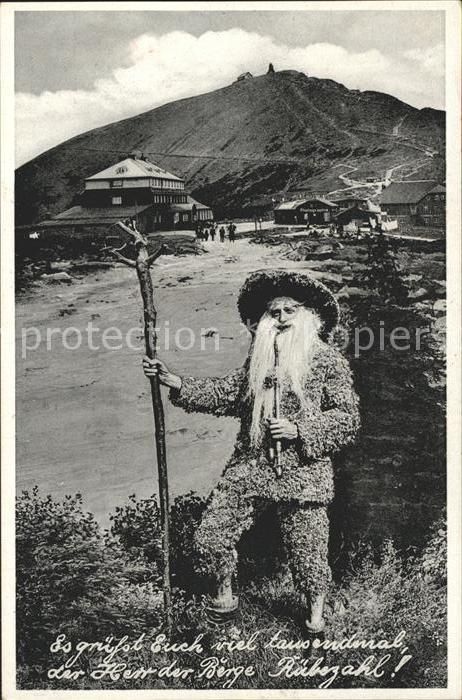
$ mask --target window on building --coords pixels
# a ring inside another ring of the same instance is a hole
[[[183,185],[184,184],[179,181],[173,180],[165,180],[164,183],[164,187],[171,189],[183,189]]]
[[[120,196],[115,196],[117,197],[112,197],[112,205],[121,205],[122,203],[122,197]]]
[[[116,169],[116,173],[119,174],[121,174],[127,171],[127,168],[124,166],[120,166]]]
[[[113,188],[122,187],[123,185],[123,181],[121,180],[113,180],[110,182],[110,186]]]

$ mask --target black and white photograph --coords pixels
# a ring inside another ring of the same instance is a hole
[[[32,697],[216,697],[353,698],[459,698],[462,690],[460,671],[460,272],[460,2],[392,2],[8,3],[2,4],[2,454],[3,692],[5,700]]]

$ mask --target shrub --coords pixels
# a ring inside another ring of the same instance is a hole
[[[30,492],[25,491],[17,500],[16,517],[17,633],[17,665],[36,669],[37,676],[42,677],[50,657],[49,646],[59,633],[71,640],[97,640],[117,630],[133,632],[158,622],[159,598],[156,606],[146,604],[154,595],[152,590],[146,590],[137,583],[144,575],[143,569],[130,563],[127,556],[115,541],[103,536],[92,514],[83,512],[81,495],[67,496],[61,501],[54,501],[51,496],[41,497],[37,488]]]
[[[121,507],[116,507],[114,515],[110,515],[111,525],[111,533],[132,560],[140,562],[150,569],[150,580],[160,581],[162,554],[160,511],[155,495],[145,499],[137,499],[135,495],[130,495],[128,503]],[[205,505],[205,499],[191,492],[177,497],[172,504],[170,512],[170,560],[173,585],[189,594],[200,592],[204,585],[204,580],[195,569],[197,562],[194,547],[194,534],[199,524]]]
[[[116,507],[115,514],[110,515],[111,526],[110,533],[116,539],[132,561],[138,562],[147,567],[149,580],[160,580],[160,575],[162,560],[162,537],[160,521],[160,510],[155,497],[137,500],[136,495],[129,495],[129,502],[121,507]]]
[[[365,285],[374,293],[378,294],[383,304],[391,302],[398,304],[402,304],[406,303],[408,295],[408,289],[402,277],[393,248],[392,243],[384,235],[379,235],[372,238],[368,241],[368,257],[367,261],[368,269],[363,278]]]
[[[48,681],[45,670],[60,664],[59,654],[50,655],[49,644],[63,632],[69,640],[103,640],[106,636],[135,638],[144,632],[148,641],[161,630],[162,594],[152,574],[158,563],[159,510],[154,498],[137,501],[133,495],[128,505],[118,509],[112,521],[114,534],[102,535],[92,516],[82,511],[80,495],[55,502],[50,496],[42,499],[37,490],[20,495],[17,508],[17,588],[18,686],[24,688],[222,688],[222,679],[192,679],[170,682],[149,677],[143,681],[92,681],[89,675],[77,682]],[[331,687],[444,687],[446,680],[446,540],[444,521],[436,522],[421,556],[404,558],[386,541],[379,557],[369,549],[356,552],[340,585],[332,584],[327,601],[327,638],[334,638],[393,639],[401,629],[407,631],[406,643],[413,658],[394,679],[387,673],[379,679],[339,676]],[[248,639],[255,630],[260,633],[258,648],[226,654],[232,664],[254,665],[258,673],[250,678],[240,677],[234,688],[316,688],[320,679],[271,677],[266,672],[288,653],[282,650],[267,652],[263,645],[277,632],[290,640],[300,636],[295,622],[300,612],[287,569],[284,576],[276,576],[269,566],[267,579],[241,581],[241,609],[234,627],[214,631],[205,621],[201,597],[193,594],[194,532],[204,507],[204,499],[192,493],[177,498],[172,507],[172,558],[175,583],[184,582],[189,588],[187,594],[175,587],[173,591],[173,640],[192,640],[201,632],[206,650],[217,639]],[[203,657],[192,654],[161,653],[155,661],[166,666],[174,661],[197,668]],[[327,663],[354,664],[367,655],[362,651],[332,651]],[[80,667],[88,672],[97,666],[100,654],[96,653],[81,658]],[[250,567],[258,561],[258,539],[253,558],[250,542],[244,550]],[[138,662],[147,665],[153,661],[147,645],[140,653]],[[388,666],[401,657],[398,651]],[[151,537],[158,542],[155,548],[150,541]]]

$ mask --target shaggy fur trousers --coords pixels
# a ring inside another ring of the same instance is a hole
[[[326,592],[331,576],[328,560],[328,548],[329,526],[326,506],[312,503],[302,503],[295,501],[280,501],[276,507],[284,545],[296,590],[299,595],[312,597]],[[236,571],[236,547],[243,533],[250,529],[255,519],[270,502],[262,498],[245,496],[240,489],[223,488],[219,487],[212,492],[195,537],[197,547],[203,570],[219,583]]]

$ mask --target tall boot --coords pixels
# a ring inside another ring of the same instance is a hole
[[[233,595],[232,586],[232,573],[227,573],[218,580],[216,596],[210,599],[206,609],[209,620],[216,623],[225,622],[234,617],[238,607],[238,596]],[[233,551],[233,558],[237,562],[237,552]]]
[[[238,596],[232,594],[232,575],[230,574],[219,583],[217,587],[217,593],[215,597],[211,599],[209,603],[206,607],[206,615],[209,622],[216,625],[223,625],[234,620],[238,611]]]
[[[304,641],[309,643],[309,647],[304,650],[303,655],[306,659],[314,660],[317,658],[326,657],[326,651],[318,645],[325,640],[325,623],[323,615],[326,593],[313,596],[309,596],[309,606],[307,603],[307,596],[303,596],[305,605],[305,610],[302,614],[300,622],[300,627],[301,635]]]
[[[308,631],[314,634],[323,633],[325,628],[324,613],[324,606],[326,595],[326,593],[321,593],[310,597],[310,613],[309,617],[305,619],[305,625]]]
[[[218,583],[216,596],[211,601],[210,607],[212,607],[218,611],[225,611],[234,610],[237,605],[237,596],[234,596],[232,590],[232,575],[228,574],[222,581]]]

